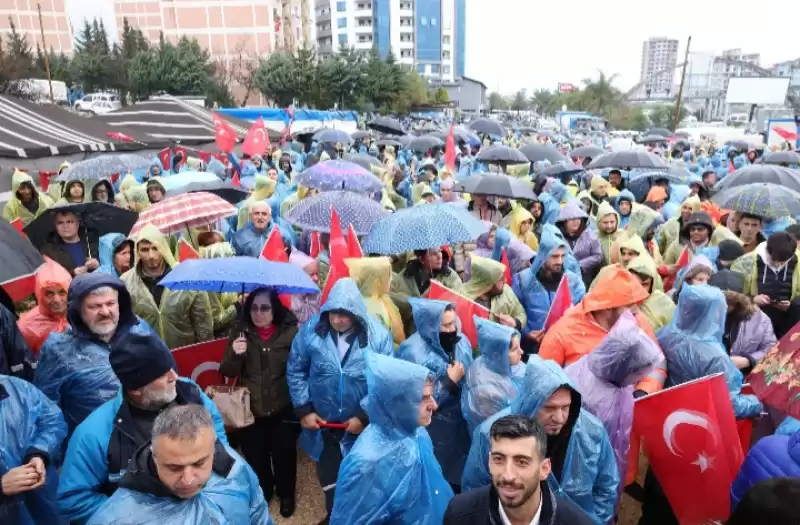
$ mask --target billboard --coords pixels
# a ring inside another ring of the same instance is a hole
[[[731,77],[728,82],[728,86],[726,94],[726,104],[754,104],[763,106],[766,105],[784,105],[791,78],[787,77]]]
[[[575,86],[571,83],[558,83],[558,92],[563,93],[571,92],[575,90]]]

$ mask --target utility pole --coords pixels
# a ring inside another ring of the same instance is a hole
[[[50,102],[54,104],[54,97],[52,81],[49,60],[48,50],[46,45],[44,29],[43,28],[43,19],[40,4],[37,3],[38,16],[40,25],[40,31],[42,42],[42,53],[43,53],[45,69],[47,76],[49,87]]]
[[[680,85],[675,106],[675,110],[673,130],[677,130],[680,119],[680,113],[682,101],[684,87],[687,67],[689,59],[689,55],[692,36],[689,36],[687,42],[685,53],[685,58],[683,66]]]

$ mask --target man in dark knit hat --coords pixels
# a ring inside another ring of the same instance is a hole
[[[119,339],[109,356],[110,365],[122,385],[117,396],[96,409],[78,426],[69,443],[59,485],[58,502],[62,515],[74,524],[85,524],[114,492],[129,460],[137,449],[149,441],[153,424],[158,414],[170,406],[194,404],[203,404],[212,414],[218,439],[227,444],[223,421],[214,404],[195,383],[188,379],[179,377],[176,372],[176,364],[166,344],[153,333],[143,334],[130,332]]]

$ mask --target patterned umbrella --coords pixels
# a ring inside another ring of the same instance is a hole
[[[358,235],[365,235],[371,230],[372,226],[388,213],[380,203],[361,194],[348,191],[329,191],[314,195],[303,200],[288,213],[286,219],[290,224],[306,230],[325,232],[330,232],[330,225],[331,209],[336,210],[343,228],[351,224]]]
[[[381,219],[373,226],[363,244],[364,253],[375,253],[385,255],[401,254],[409,251],[435,248],[460,242],[471,242],[489,230],[485,223],[471,214],[464,208],[448,203],[433,203],[400,210]]]
[[[569,161],[569,159],[554,148],[543,144],[528,144],[520,148],[520,152],[531,162],[546,161],[553,163]]]
[[[168,198],[187,193],[207,192],[218,196],[232,204],[236,204],[248,197],[247,191],[235,186],[231,183],[222,181],[218,179],[216,181],[200,182],[193,182],[172,190],[167,190],[166,197]]]
[[[620,151],[620,152],[604,154],[594,159],[586,168],[590,170],[592,169],[613,168],[626,168],[630,169],[637,168],[669,168],[665,161],[654,154],[644,151]]]
[[[743,167],[719,181],[714,187],[714,190],[720,191],[747,184],[760,183],[768,183],[782,186],[794,191],[800,192],[800,171],[785,167],[767,164],[754,164]]]
[[[379,192],[383,187],[382,182],[374,175],[356,163],[339,160],[330,160],[318,163],[300,174],[297,179],[298,183],[310,188],[323,191],[340,190],[347,190],[357,192]]]
[[[777,218],[800,215],[800,193],[774,184],[764,183],[753,183],[727,189],[712,197],[712,201],[722,208],[767,218]]]
[[[170,234],[179,232],[186,228],[203,226],[237,214],[237,208],[219,196],[204,192],[187,193],[173,197],[167,198],[142,212],[130,232],[130,236],[135,236],[146,224],[152,224],[165,234]]]
[[[62,182],[80,180],[106,178],[113,174],[124,174],[138,170],[150,168],[151,160],[141,156],[133,154],[105,154],[93,157],[89,159],[77,162],[65,169],[56,180]]]

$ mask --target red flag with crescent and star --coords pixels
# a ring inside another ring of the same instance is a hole
[[[173,349],[171,353],[176,362],[178,375],[192,379],[203,390],[209,386],[225,384],[225,377],[219,373],[219,364],[222,360],[229,338],[221,338],[205,342]]]
[[[660,483],[676,517],[681,524],[692,525],[726,520],[730,513],[730,488],[744,459],[737,431],[737,425],[726,382],[722,374],[716,374],[682,384],[639,399],[635,404],[634,430],[642,437],[651,468]]]
[[[250,128],[246,137],[242,145],[242,152],[252,157],[257,155],[260,156],[269,148],[270,144],[267,131],[262,117],[259,117]]]
[[[217,147],[223,152],[230,153],[233,149],[236,143],[237,137],[235,132],[229,124],[216,113],[213,113],[213,119],[215,131],[215,139]]]

